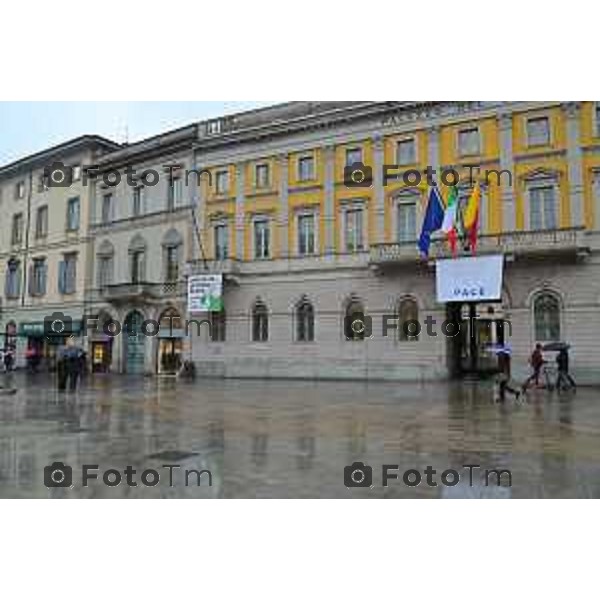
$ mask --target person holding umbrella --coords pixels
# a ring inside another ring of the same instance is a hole
[[[511,349],[505,345],[501,345],[494,350],[498,357],[498,364],[499,372],[498,376],[499,392],[499,401],[504,402],[506,398],[506,393],[507,391],[514,395],[516,400],[519,400],[522,391],[513,386],[511,382]]]

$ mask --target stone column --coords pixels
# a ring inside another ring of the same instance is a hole
[[[289,254],[288,226],[289,216],[288,193],[289,173],[289,156],[286,152],[278,156],[280,176],[279,179],[279,197],[280,203],[278,215],[278,225],[279,237],[278,235],[279,254],[281,258],[287,258]]]
[[[378,134],[372,137],[373,151],[373,166],[372,164],[373,174],[374,198],[375,208],[374,212],[376,227],[376,231],[374,243],[385,243],[385,189],[383,183],[384,149],[384,140],[382,134]]]
[[[236,165],[236,191],[235,214],[235,227],[236,253],[235,258],[238,260],[243,260],[244,256],[244,233],[245,211],[244,207],[245,193],[245,163],[241,162]]]
[[[581,146],[580,139],[580,113],[581,103],[577,102],[569,102],[562,105],[566,118],[567,144],[568,175],[569,187],[570,221],[572,227],[576,227],[583,226],[584,222],[583,172],[583,167]]]
[[[510,175],[501,175],[500,199],[502,210],[502,226],[501,231],[506,232],[514,231],[516,227],[516,200],[514,191],[515,177],[515,173],[513,153],[512,118],[512,113],[506,112],[498,115],[498,121],[500,149],[500,171],[508,171]]]
[[[328,145],[323,148],[324,172],[324,212],[325,234],[325,254],[328,255],[335,253],[335,233],[334,229],[335,221],[335,147],[332,145]]]

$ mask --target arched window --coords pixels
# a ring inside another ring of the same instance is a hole
[[[412,298],[405,298],[400,301],[398,308],[399,320],[398,329],[399,341],[418,341],[418,336],[420,327],[418,321],[418,306],[416,301]]]
[[[138,234],[131,241],[129,246],[130,264],[130,271],[131,283],[140,283],[145,281],[146,275],[146,263],[145,259],[146,249],[146,243],[143,237]]]
[[[314,341],[314,310],[313,306],[307,298],[302,298],[296,306],[295,315],[296,337],[296,341],[303,342],[310,342]]]
[[[178,311],[174,308],[170,307],[165,310],[162,314],[160,318],[159,323],[160,331],[165,332],[169,332],[174,330],[178,330],[182,329],[182,322],[181,317]]]
[[[545,292],[536,297],[534,304],[534,321],[535,337],[536,341],[560,341],[560,304],[559,300],[555,294]]]
[[[365,336],[370,336],[370,319],[366,317],[363,304],[358,300],[353,299],[353,300],[349,302],[346,308],[344,322],[344,333],[347,341],[361,341],[365,339]]]
[[[106,239],[100,246],[97,253],[97,284],[98,288],[102,288],[113,283],[114,261],[114,246]]]
[[[264,342],[268,341],[269,335],[269,318],[267,306],[260,300],[257,300],[252,309],[252,340],[255,342]]]
[[[181,248],[183,243],[183,239],[178,231],[174,229],[170,229],[165,235],[162,242],[163,248],[163,270],[166,283],[167,282],[176,282],[179,278],[181,255]]]

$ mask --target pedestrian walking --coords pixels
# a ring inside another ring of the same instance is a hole
[[[525,392],[532,381],[535,383],[535,387],[539,385],[539,381],[541,370],[546,361],[544,359],[542,351],[542,345],[538,343],[535,348],[530,357],[529,361],[532,368],[532,373],[523,384],[522,388]]]
[[[68,384],[70,391],[76,391],[78,382],[82,372],[83,350],[76,345],[72,337],[67,340],[67,347],[65,350],[65,359],[66,373]]]
[[[67,386],[68,371],[67,370],[67,363],[66,348],[62,348],[58,351],[56,361],[57,387],[59,391],[65,391]]]
[[[498,352],[498,362],[499,372],[498,376],[499,394],[499,401],[504,402],[506,398],[506,393],[507,391],[514,395],[516,400],[520,399],[521,390],[516,387],[512,381],[511,376],[511,356],[509,348],[501,348]]]
[[[558,373],[556,383],[556,388],[559,392],[562,389],[576,389],[576,384],[569,372],[569,356],[567,347],[565,346],[559,350],[556,360]]]

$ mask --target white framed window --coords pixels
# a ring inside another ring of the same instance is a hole
[[[62,294],[70,294],[75,293],[76,289],[77,259],[77,253],[68,253],[63,256],[63,260],[59,264],[58,292]]]
[[[415,138],[408,138],[410,139],[398,140],[396,147],[396,158],[397,164],[401,166],[412,165],[416,163],[416,142]]]
[[[20,245],[23,240],[23,235],[24,221],[22,213],[18,213],[13,216],[12,224],[11,241],[13,245]]]
[[[167,210],[171,211],[181,204],[181,202],[183,195],[183,185],[181,177],[171,177],[169,183],[167,201]]]
[[[529,190],[529,200],[530,230],[549,230],[556,229],[558,224],[556,189],[553,185],[531,187]]]
[[[345,251],[350,253],[364,250],[364,210],[362,206],[350,206],[343,209],[344,245]]]
[[[265,259],[270,257],[270,220],[265,217],[255,217],[253,224],[254,256],[255,259]]]
[[[528,146],[546,146],[550,144],[550,121],[548,117],[543,116],[541,117],[533,117],[527,119],[527,140]]]
[[[303,256],[315,254],[316,248],[316,215],[312,212],[307,213],[302,213],[298,214],[297,219],[298,247],[298,255]]]
[[[305,156],[301,156],[298,160],[297,166],[298,172],[298,181],[302,182],[311,181],[315,180],[315,163],[314,156],[310,155]]]
[[[215,180],[216,192],[218,194],[225,194],[229,192],[229,171],[225,170],[221,170],[216,172]]]
[[[165,264],[164,268],[165,272],[165,281],[170,282],[175,282],[179,280],[180,260],[180,245],[174,245],[164,246],[164,258]]]
[[[346,149],[345,160],[345,165],[350,166],[356,163],[363,163],[363,153],[362,148],[357,147],[355,148],[350,148]]]
[[[226,260],[229,256],[229,228],[227,223],[218,223],[213,226],[214,246],[214,255],[216,260]]]
[[[113,196],[111,193],[103,194],[102,204],[101,223],[106,224],[112,222],[113,212],[112,214],[113,204]]]
[[[222,121],[220,120],[212,120],[214,121],[209,121],[207,124],[207,133],[210,134],[217,134],[221,132],[222,128]]]
[[[34,258],[31,267],[29,290],[30,296],[42,296],[46,294],[47,268],[46,258]]]
[[[21,181],[15,185],[15,199],[23,199],[25,195],[25,182]]]
[[[144,211],[143,206],[143,196],[144,190],[143,186],[138,186],[134,188],[133,192],[132,209],[132,213],[133,217],[137,217],[143,214]]]
[[[80,201],[79,197],[75,197],[69,199],[67,203],[67,210],[66,227],[67,231],[78,231],[80,224]]]
[[[72,167],[72,179],[75,183],[81,179],[81,165],[77,164]]]
[[[255,167],[255,188],[265,188],[269,187],[270,183],[270,169],[268,164],[262,163],[264,164],[257,164]]]
[[[35,235],[36,239],[45,238],[48,232],[48,205],[43,205],[45,206],[41,206],[37,209],[36,218]]]
[[[397,218],[397,238],[398,242],[403,243],[414,242],[417,238],[417,200],[416,195],[412,195],[405,198],[400,198],[397,202],[396,206]]]
[[[103,255],[98,257],[98,287],[101,288],[109,285],[112,283],[113,273],[113,255]]]
[[[561,341],[561,310],[559,298],[554,293],[548,292],[543,292],[536,297],[533,304],[535,338],[537,342]]]
[[[21,285],[21,263],[15,259],[10,259],[8,262],[5,283],[5,296],[8,298],[16,298],[20,295]]]
[[[480,133],[478,127],[472,127],[459,130],[458,135],[458,148],[460,156],[475,156],[480,154]]]

